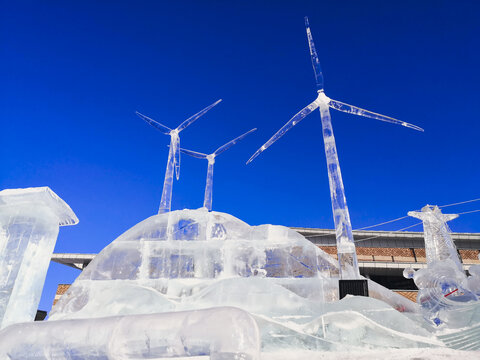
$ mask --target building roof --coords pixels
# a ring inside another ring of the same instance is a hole
[[[424,236],[423,232],[391,231],[374,231],[354,230],[353,235],[357,247],[376,247],[399,248],[424,248]],[[336,246],[335,230],[331,229],[321,229],[311,228],[291,227],[295,230],[317,245],[324,246]],[[480,233],[450,233],[458,249],[471,249],[476,250],[480,249]]]

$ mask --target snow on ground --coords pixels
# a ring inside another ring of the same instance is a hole
[[[480,360],[480,351],[471,351],[473,352],[453,350],[446,348],[437,348],[435,349],[399,349],[377,350],[361,350],[358,352],[313,352],[309,351],[289,352],[267,353],[262,353],[261,360],[320,360],[372,360],[377,359],[400,360]]]
[[[376,350],[360,350],[357,352],[326,352],[298,351],[292,352],[288,351],[265,353],[261,354],[260,360],[374,360],[378,359],[387,360],[480,360],[480,351],[462,351],[445,348],[437,348],[435,349],[398,349]],[[185,357],[175,358],[175,360],[209,360],[209,356],[202,356],[198,357]]]

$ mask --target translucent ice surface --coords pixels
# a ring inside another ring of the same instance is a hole
[[[424,229],[425,248],[427,264],[430,264],[437,261],[443,261],[449,259],[454,263],[457,269],[461,271],[462,267],[456,247],[450,234],[451,232],[447,224],[447,222],[458,217],[458,214],[443,214],[437,206],[428,206],[423,207],[421,212],[412,211],[407,213],[408,215],[422,220]]]
[[[57,238],[59,226],[75,224],[79,221],[69,206],[46,186],[41,188],[11,189],[0,191],[0,328],[19,322],[32,321],[35,317],[47,271]]]
[[[345,317],[328,315],[330,325],[320,331],[317,326],[328,318],[321,318],[332,310],[325,305],[338,300],[338,266],[335,260],[295,231],[282,226],[267,225],[251,226],[228,214],[208,211],[203,208],[198,210],[182,210],[153,216],[136,225],[107,246],[85,269],[52,310],[49,321],[80,319],[122,315],[153,314],[230,306],[242,309],[253,315],[260,329],[262,348],[266,351],[280,348],[289,349],[332,349],[340,346],[354,333],[368,331],[369,337],[384,331],[381,317],[356,321],[355,326],[343,330],[336,327]],[[417,309],[416,304],[372,282],[369,286],[371,295],[392,305],[381,304],[389,314],[414,327],[412,320],[397,310],[414,313]],[[390,339],[398,338],[397,343],[412,346],[430,346],[431,340],[427,337],[411,341],[402,336],[392,335]],[[360,346],[373,347],[380,345],[361,335],[357,342]],[[362,302],[376,301],[379,305],[378,300],[366,298]]]
[[[430,320],[437,325],[442,325],[446,322],[449,327],[462,327],[471,325],[471,310],[478,302],[478,297],[469,288],[467,277],[464,272],[457,269],[453,261],[449,260],[433,262],[425,269],[421,269],[416,272],[413,279],[419,290],[417,298],[417,302],[421,305],[425,318]]]
[[[157,314],[126,316],[118,316],[95,319],[90,319],[38,322],[11,326],[0,332],[0,359],[31,360],[65,360],[80,359],[84,360],[117,359],[153,359],[208,355],[211,360],[259,360],[260,345],[259,332],[255,321],[247,312],[234,308],[221,307],[213,309]]]
[[[417,302],[421,305],[425,318],[437,325],[448,323],[449,327],[462,327],[472,324],[472,307],[478,306],[478,292],[476,272],[476,267],[472,267],[472,276],[467,279],[458,255],[457,249],[450,234],[447,222],[459,216],[455,214],[443,214],[437,206],[424,206],[421,212],[410,212],[407,214],[423,221],[427,267],[414,272],[407,268],[403,275],[413,279],[419,290],[417,298]]]
[[[123,234],[98,254],[82,273],[54,308],[51,314],[51,319],[91,316],[102,316],[107,309],[95,306],[97,313],[90,312],[88,304],[91,300],[100,305],[102,299],[116,305],[110,311],[117,311],[115,307],[124,302],[123,295],[137,291],[139,285],[142,292],[151,292],[156,301],[138,307],[137,312],[170,310],[172,305],[180,306],[193,297],[206,296],[208,288],[219,291],[233,281],[247,277],[284,292],[291,285],[303,282],[307,286],[315,286],[315,291],[308,295],[323,301],[324,297],[338,296],[322,293],[321,282],[312,283],[311,279],[328,278],[339,274],[335,260],[296,232],[286,227],[270,225],[251,226],[228,214],[199,209],[176,211],[151,217],[141,222]],[[123,297],[117,305],[115,300],[117,295]],[[104,290],[111,295],[102,295]],[[126,310],[118,314],[130,313]],[[117,289],[110,292],[110,287]]]

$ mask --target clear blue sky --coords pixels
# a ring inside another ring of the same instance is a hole
[[[216,159],[213,200],[213,210],[228,212],[253,225],[267,223],[295,226],[333,228],[319,112],[312,114],[247,167],[244,161],[294,114],[313,100],[316,94],[303,20],[308,15],[324,73],[326,94],[333,98],[425,127],[425,133],[333,111],[332,118],[353,227],[358,228],[397,218],[428,203],[441,205],[479,197],[479,129],[478,111],[480,3],[473,1],[312,1],[78,1],[74,2],[2,1],[0,16],[0,47],[1,189],[48,185],[71,206],[81,221],[77,226],[61,229],[55,252],[98,252],[127,229],[158,211],[168,149],[168,137],[148,126],[133,113],[137,110],[171,127],[220,98],[225,100],[181,134],[182,146],[206,153],[255,126],[258,131]],[[183,156],[180,182],[175,182],[172,209],[195,208],[202,206],[207,162]],[[41,307],[49,310],[56,284],[71,282],[79,272],[52,263]],[[453,231],[480,232],[480,215],[470,214],[451,222]],[[415,223],[413,219],[383,227],[392,231]],[[479,203],[448,209],[459,212],[480,208]]]

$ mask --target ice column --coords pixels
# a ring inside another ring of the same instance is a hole
[[[159,210],[159,214],[171,211],[171,205],[173,182],[174,174],[175,158],[175,154],[180,152],[178,151],[179,145],[179,139],[178,134],[171,135],[171,139],[166,169],[162,194]]]
[[[328,173],[333,215],[336,232],[336,238],[340,277],[344,279],[354,279],[360,277],[355,247],[349,213],[346,201],[345,193],[336,147],[328,104],[329,103],[322,98],[326,98],[323,92],[319,92],[319,96],[316,102],[319,108],[321,119]]]
[[[212,209],[212,202],[213,180],[213,170],[215,161],[215,157],[211,155],[207,155],[208,164],[207,175],[204,199],[204,203],[203,206],[209,211],[213,210]]]
[[[420,212],[410,211],[408,215],[422,220],[423,222],[425,245],[427,264],[430,264],[436,261],[444,261],[448,259],[452,260],[458,269],[463,272],[462,266],[457,251],[457,249],[451,237],[449,229],[446,222],[454,219],[459,216],[456,214],[442,214],[441,210],[436,206],[425,205]]]
[[[72,225],[78,223],[78,219],[69,206],[52,191],[47,187],[0,190],[0,329],[14,323],[32,321],[35,316],[40,299],[47,271],[57,238],[59,226]]]

